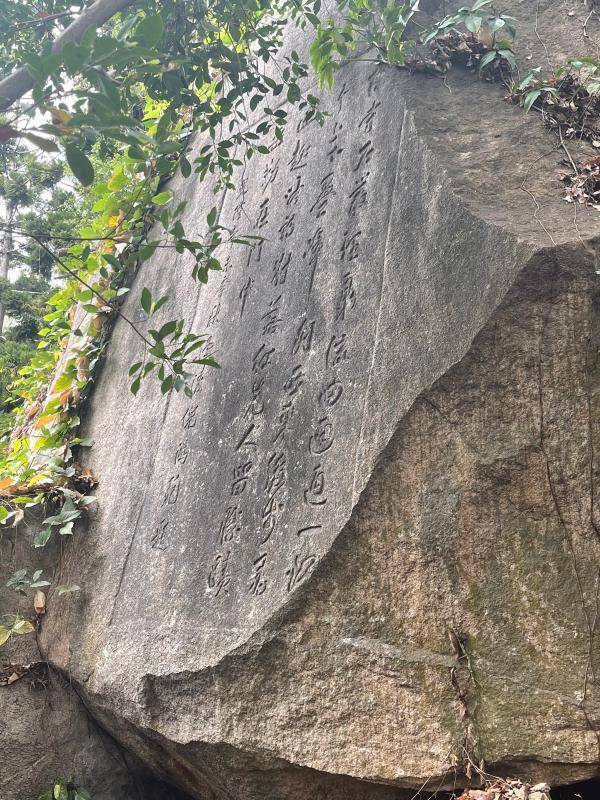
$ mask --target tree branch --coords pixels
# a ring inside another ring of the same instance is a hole
[[[91,27],[99,27],[120,11],[140,1],[138,0],[97,0],[93,4],[83,11],[80,16],[59,35],[54,42],[52,48],[52,53],[59,53],[67,42],[79,42],[87,29]],[[5,111],[14,103],[32,89],[34,82],[27,68],[22,66],[0,81],[0,111]]]
[[[154,343],[147,339],[132,321],[121,312],[117,305],[106,298],[76,272],[68,267],[61,258],[38,237],[33,234],[26,234],[31,238],[35,240],[60,266],[66,273],[84,286],[94,294],[105,306],[109,308],[128,324],[143,342],[149,347],[154,347]],[[167,355],[161,357],[168,362],[173,360]]]
[[[74,12],[70,10],[51,15],[39,17],[37,18],[15,23],[6,30],[6,33],[11,33],[26,28],[43,26],[43,25],[68,16],[74,16]]]

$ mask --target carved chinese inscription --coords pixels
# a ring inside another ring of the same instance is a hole
[[[306,249],[303,253],[303,258],[306,262],[309,274],[308,293],[310,295],[313,287],[315,275],[323,248],[323,229],[319,225],[308,240]]]
[[[308,574],[317,560],[317,554],[308,553],[306,554],[296,554],[293,561],[292,565],[286,570],[285,574],[288,580],[287,585],[288,592],[291,592]]]
[[[297,142],[292,156],[288,163],[291,171],[302,169],[308,164],[308,155],[312,145],[304,143],[299,139]]]
[[[161,521],[151,535],[153,550],[169,549],[174,533],[173,517],[190,495],[185,473],[194,459],[194,443],[201,443],[205,432],[204,397],[225,397],[223,430],[214,459],[218,488],[210,497],[207,530],[200,530],[203,543],[201,571],[204,591],[211,603],[246,606],[254,611],[296,589],[310,576],[335,525],[340,506],[338,491],[340,458],[347,459],[357,427],[343,410],[347,403],[362,405],[364,336],[370,329],[363,309],[371,295],[373,283],[363,264],[369,254],[370,210],[375,207],[375,188],[383,175],[376,151],[382,134],[378,119],[383,107],[374,76],[361,90],[361,104],[351,108],[356,88],[344,83],[331,99],[331,115],[322,127],[299,124],[289,128],[301,133],[283,142],[263,161],[240,165],[235,194],[224,200],[225,220],[248,221],[251,233],[261,237],[252,248],[232,245],[228,274],[204,305],[202,323],[209,334],[218,334],[229,316],[237,353],[231,365],[222,364],[222,383],[211,384],[199,373],[197,390],[186,407],[178,406],[180,427],[161,487]],[[206,460],[214,457],[209,448],[198,445]]]
[[[322,506],[328,501],[325,492],[325,474],[320,462],[314,466],[308,489],[304,489],[304,500],[307,505],[314,506]]]
[[[231,575],[229,562],[231,551],[227,550],[224,554],[218,553],[215,557],[207,577],[207,585],[209,593],[214,597],[218,597],[222,593],[228,592]]]
[[[271,283],[275,286],[279,286],[285,284],[291,260],[292,254],[291,252],[282,251],[275,260],[273,264]]]
[[[253,561],[253,568],[249,585],[249,590],[253,595],[258,596],[263,594],[267,587],[267,581],[264,576],[264,571],[267,560],[267,553],[261,553],[258,558]]]
[[[322,217],[325,213],[330,199],[335,193],[333,178],[333,172],[329,172],[320,182],[320,190],[316,200],[310,208],[310,212],[315,214],[317,218]]]
[[[169,524],[167,519],[163,517],[156,526],[151,536],[151,548],[157,550],[167,550],[167,532]]]

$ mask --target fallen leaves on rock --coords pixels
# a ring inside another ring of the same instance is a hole
[[[569,173],[562,176],[562,180],[566,184],[565,193],[565,200],[570,203],[575,203],[591,207],[600,210],[600,157],[595,157],[584,163],[579,165],[577,173]]]
[[[550,800],[550,788],[548,784],[544,783],[540,783],[533,785],[518,780],[513,780],[509,779],[505,780],[499,779],[489,783],[483,789],[465,789],[458,800]]]
[[[433,61],[446,71],[453,65],[462,67],[468,70],[479,70],[483,58],[491,52],[489,44],[482,41],[473,35],[463,33],[455,29],[451,29],[448,33],[437,37],[430,44]],[[504,77],[504,73],[509,66],[505,59],[499,57],[486,68],[481,71],[482,77],[491,81],[500,80]]]
[[[0,667],[0,687],[9,686],[25,677],[29,677],[31,681],[32,686],[44,686],[47,670],[47,666],[45,662],[41,661],[37,661],[27,664],[10,664]]]
[[[546,126],[560,133],[563,138],[591,142],[594,147],[600,147],[600,95],[588,91],[578,73],[570,73],[562,76],[554,76],[544,81],[534,81],[520,91],[512,93],[511,99],[522,104],[528,93],[539,88],[540,92],[530,107],[541,113]]]
[[[490,46],[471,34],[466,34],[456,29],[450,29],[446,34],[437,36],[429,43],[428,50],[415,57],[407,58],[403,66],[413,72],[420,72],[433,75],[442,75],[448,72],[452,66],[459,66],[465,69],[473,71],[478,70],[481,77],[488,81],[493,82],[506,80],[510,74],[510,66],[506,58],[494,51],[490,51]],[[488,58],[490,54],[494,56],[492,60]],[[487,62],[481,62],[483,58],[487,58]]]

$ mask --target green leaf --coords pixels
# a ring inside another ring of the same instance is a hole
[[[0,646],[6,643],[12,634],[12,629],[6,626],[0,625]]]
[[[495,18],[488,23],[488,27],[491,33],[495,33],[498,30],[505,26],[505,20],[499,17]]]
[[[144,261],[150,258],[154,253],[159,242],[153,242],[141,247],[137,255],[140,261]]]
[[[167,204],[173,199],[173,195],[171,191],[164,191],[159,193],[152,197],[152,202],[156,205],[162,206]]]
[[[103,73],[101,71],[98,75],[103,91],[113,108],[119,114],[121,110],[121,101],[118,90],[114,82]]]
[[[300,87],[295,83],[288,85],[287,98],[290,103],[294,103],[298,102],[301,98],[301,94]]]
[[[36,536],[32,545],[36,548],[44,547],[46,545],[50,538],[52,530],[49,526],[42,529]]]
[[[180,159],[180,169],[183,176],[185,178],[189,177],[191,173],[192,169],[191,165],[187,158],[182,155]]]
[[[471,14],[465,18],[464,23],[465,26],[471,33],[476,34],[480,29],[482,24],[482,20],[480,16]]]
[[[156,46],[163,36],[164,26],[162,19],[158,14],[145,16],[137,26],[135,32],[136,39],[146,46],[151,47]]]
[[[37,147],[45,152],[58,152],[59,148],[54,140],[48,139],[26,131],[22,131],[21,135],[32,143]]]
[[[121,190],[127,183],[128,179],[121,169],[116,171],[110,179],[107,184],[109,189],[113,192],[117,192]]]
[[[215,223],[217,216],[217,208],[213,207],[208,214],[206,219],[208,227],[213,227]]]
[[[511,69],[516,70],[517,66],[516,60],[513,53],[511,49],[500,49],[497,54],[505,59],[511,68]]]
[[[108,263],[116,270],[121,271],[122,265],[119,259],[115,256],[109,253],[103,253],[102,258]]]
[[[74,175],[80,182],[84,186],[88,186],[94,181],[94,169],[90,159],[75,145],[70,143],[65,146],[65,154],[69,165]]]
[[[153,307],[152,308],[154,313],[160,309],[168,300],[168,296],[163,296],[158,300],[153,303]]]
[[[531,91],[526,94],[523,104],[523,107],[526,112],[528,112],[537,99],[541,94],[541,89],[537,89]]]
[[[72,585],[59,585],[56,589],[57,593],[60,595],[77,592],[80,591],[80,587],[74,584]]]
[[[151,314],[152,302],[152,296],[149,290],[145,286],[141,292],[140,302],[143,309],[147,314]]]
[[[163,339],[166,336],[174,332],[177,328],[177,321],[171,320],[163,325],[158,332],[157,336],[159,339]]]
[[[495,60],[497,54],[495,50],[494,51],[490,51],[485,54],[480,61],[479,68],[482,69],[489,64]]]
[[[142,162],[146,161],[147,156],[140,147],[136,144],[130,146],[127,153],[129,158],[136,161],[142,161]]]
[[[79,70],[87,60],[90,54],[89,50],[73,42],[67,42],[62,49],[61,54],[64,64],[71,72],[75,72]]]
[[[517,86],[517,90],[522,90],[526,88],[537,80],[537,74],[540,72],[541,68],[539,67],[531,71]]]

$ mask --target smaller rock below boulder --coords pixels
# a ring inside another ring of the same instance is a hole
[[[145,769],[136,757],[127,753],[91,719],[71,684],[48,666],[38,649],[35,635],[14,635],[0,649],[0,800],[36,800],[59,780],[71,781],[88,792],[94,800],[186,800],[179,794],[173,793]],[[32,561],[29,537],[9,534],[0,535],[0,616],[3,622],[18,614],[23,620],[35,620],[36,611],[41,612],[43,608],[35,608],[32,593],[20,594],[5,584],[15,569]],[[51,575],[56,553],[43,553],[44,561],[36,566],[45,570],[44,575]]]

